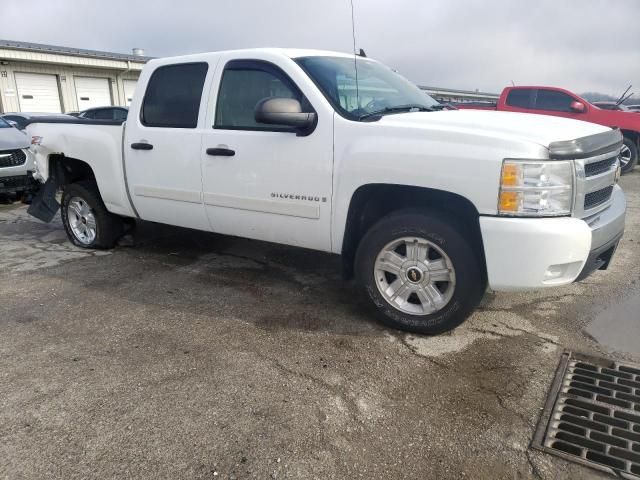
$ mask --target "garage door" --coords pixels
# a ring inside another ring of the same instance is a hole
[[[79,77],[75,76],[74,79],[79,110],[81,111],[88,108],[106,106],[111,106],[112,104],[110,87],[108,78]]]
[[[132,100],[137,82],[138,81],[132,80],[123,80],[124,89],[126,104],[128,106],[130,105]]]
[[[20,110],[24,112],[40,112],[61,113],[61,108],[57,77],[54,75],[45,74],[23,73],[16,72],[15,77],[18,95]]]

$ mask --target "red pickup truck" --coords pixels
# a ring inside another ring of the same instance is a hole
[[[622,173],[626,173],[632,170],[638,162],[638,153],[640,149],[640,117],[637,113],[613,110],[600,109],[573,93],[560,88],[532,86],[519,86],[517,87],[508,87],[503,90],[497,103],[485,103],[473,102],[456,104],[456,108],[508,111],[558,116],[595,123],[605,126],[620,128],[624,138],[624,143],[620,156]]]

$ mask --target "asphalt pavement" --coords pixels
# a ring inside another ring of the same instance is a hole
[[[601,473],[528,448],[563,349],[640,362],[638,319],[640,292],[640,169],[621,180],[629,201],[627,230],[609,270],[564,288],[517,294],[487,293],[480,309],[455,332],[435,337],[414,336],[383,327],[356,298],[353,286],[340,279],[340,258],[322,253],[147,223],[140,225],[135,237],[112,251],[90,252],[73,247],[66,239],[59,219],[48,225],[29,217],[21,204],[0,206],[0,479],[78,479],[385,478],[394,479],[495,478],[603,478]]]

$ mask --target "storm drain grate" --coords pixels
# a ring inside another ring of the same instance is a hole
[[[572,353],[564,352],[532,444],[536,448],[628,479],[640,479],[640,366]]]

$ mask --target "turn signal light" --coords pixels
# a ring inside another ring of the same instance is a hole
[[[520,192],[512,191],[502,191],[500,194],[500,198],[499,207],[501,212],[516,212],[519,210],[520,198]]]

